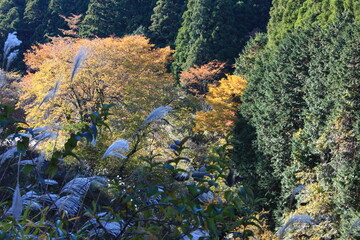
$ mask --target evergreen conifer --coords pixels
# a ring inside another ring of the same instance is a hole
[[[177,33],[181,25],[181,18],[186,6],[185,0],[158,0],[151,16],[151,20],[152,24],[149,28],[150,32],[150,36],[153,42],[160,47],[163,47],[168,45],[174,48],[174,44]]]

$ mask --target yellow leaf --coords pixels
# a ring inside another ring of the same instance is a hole
[[[195,131],[205,131],[216,132],[221,134],[225,134],[232,129],[236,120],[236,112],[238,107],[241,103],[240,99],[246,87],[246,80],[238,76],[232,75],[227,75],[226,78],[221,79],[218,85],[214,84],[209,86],[209,92],[206,96],[206,102],[212,106],[213,110],[206,112],[198,112],[196,116],[196,122]]]

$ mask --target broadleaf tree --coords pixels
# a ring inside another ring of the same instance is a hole
[[[173,96],[172,92],[174,81],[171,74],[167,73],[166,66],[171,59],[170,55],[172,52],[169,47],[165,48],[152,49],[153,45],[146,38],[139,36],[128,36],[121,39],[117,38],[93,39],[94,40],[61,38],[54,39],[53,42],[34,47],[32,51],[27,53],[25,57],[26,64],[35,72],[27,75],[23,83],[23,93],[19,104],[26,110],[29,121],[41,125],[53,122],[58,123],[63,122],[82,121],[81,117],[87,113],[98,112],[103,104],[115,103],[117,107],[113,110],[117,115],[110,121],[117,127],[119,131],[130,128],[140,122],[140,116],[146,116],[152,109],[170,102]],[[71,80],[71,73],[74,57],[82,47],[86,54],[75,77]],[[47,101],[39,107],[40,103],[54,86],[58,78],[60,82],[59,89],[52,101]]]

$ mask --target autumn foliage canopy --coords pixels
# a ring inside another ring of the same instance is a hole
[[[180,75],[180,81],[182,85],[186,88],[188,92],[196,96],[200,96],[206,94],[208,91],[208,85],[210,84],[217,83],[220,79],[224,77],[225,67],[226,67],[226,63],[215,60],[201,66],[195,66],[191,68],[187,71],[182,72]]]
[[[246,80],[241,77],[233,75],[227,75],[226,78],[221,79],[218,84],[211,84],[209,87],[209,92],[206,96],[206,103],[210,105],[212,109],[211,111],[204,111],[196,113],[196,124],[195,131],[203,131],[216,132],[220,134],[225,134],[230,131],[233,127],[236,120],[236,113],[237,109],[240,105],[241,101],[240,99],[246,87]]]
[[[63,122],[70,118],[78,120],[87,113],[98,111],[102,105],[112,103],[116,104],[116,124],[128,120],[130,115],[134,119],[142,117],[147,114],[153,109],[168,102],[172,94],[174,79],[166,70],[172,52],[169,47],[153,49],[153,45],[149,43],[149,40],[141,36],[125,36],[124,38],[86,39],[55,38],[52,42],[34,47],[25,55],[25,61],[29,70],[23,84],[23,93],[19,103],[27,112],[28,120],[40,125],[52,122]],[[53,89],[57,81],[59,86],[56,96],[40,105],[44,98]],[[76,76],[71,80],[73,62],[80,60]],[[74,59],[79,52],[83,53],[82,59]]]

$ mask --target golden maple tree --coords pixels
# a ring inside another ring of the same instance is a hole
[[[216,132],[220,134],[225,134],[232,129],[236,120],[236,112],[238,107],[241,103],[240,98],[244,91],[246,87],[246,80],[241,77],[233,75],[227,75],[226,78],[221,79],[218,84],[213,84],[209,86],[209,91],[206,97],[206,103],[211,106],[212,110],[208,111],[201,111],[196,114],[196,122],[195,131],[205,131]]]
[[[144,36],[125,36],[124,38],[86,39],[54,38],[51,42],[34,47],[24,55],[29,71],[22,84],[23,93],[18,104],[26,110],[28,121],[41,125],[56,123],[72,120],[81,121],[81,116],[99,110],[103,104],[115,103],[116,107],[112,110],[115,114],[111,120],[114,126],[125,128],[125,123],[134,123],[138,122],[153,109],[169,102],[174,96],[174,80],[172,75],[167,72],[166,68],[170,61],[172,51],[169,47],[155,49]],[[84,51],[84,57],[75,77],[71,80],[72,68],[75,57],[79,51]],[[59,79],[59,88],[54,97],[42,104],[43,99],[54,87]]]

